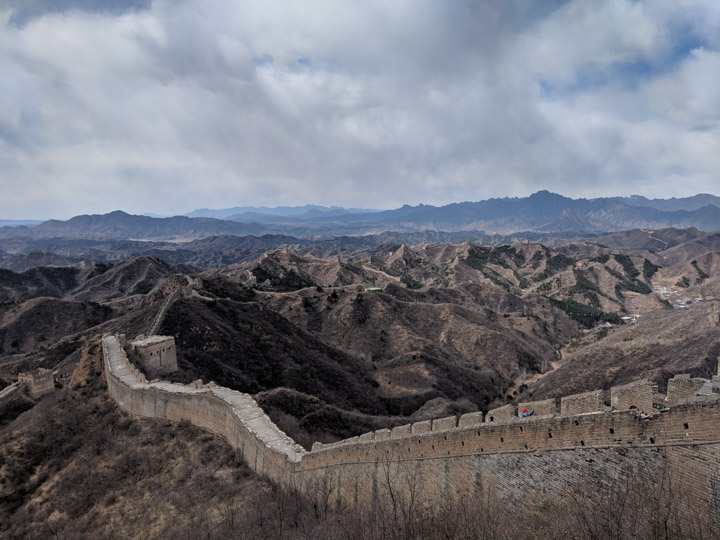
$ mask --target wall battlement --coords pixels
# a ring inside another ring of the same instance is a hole
[[[130,343],[131,348],[145,373],[152,378],[177,371],[178,367],[176,355],[175,339],[171,336],[164,336],[153,335]]]
[[[282,478],[287,472],[288,464],[297,463],[306,452],[275,425],[250,396],[212,384],[200,386],[196,384],[184,385],[165,382],[147,382],[141,372],[130,363],[124,350],[115,336],[105,336],[102,341],[106,378],[110,394],[123,409],[138,416],[167,419],[180,422],[184,420],[224,436],[244,457],[258,474],[265,474],[275,481],[282,482]]]
[[[590,392],[562,399],[559,412],[555,400],[525,403],[523,407],[537,407],[537,414],[521,419],[511,405],[486,413],[474,413],[424,421],[375,431],[331,444],[314,443],[312,451],[306,452],[272,423],[251,396],[211,384],[182,385],[164,382],[147,382],[128,360],[117,338],[107,335],[102,339],[108,391],[121,407],[135,415],[180,421],[184,420],[224,436],[254,471],[285,487],[291,487],[315,498],[320,493],[337,505],[369,507],[387,498],[389,482],[396,482],[401,494],[408,474],[421,476],[423,497],[430,501],[471,494],[478,489],[494,489],[501,498],[517,503],[540,488],[546,500],[564,498],[570,485],[620,477],[630,470],[653,470],[662,464],[677,473],[679,486],[692,491],[694,503],[710,511],[720,510],[720,436],[716,428],[720,413],[720,394],[691,396],[686,403],[659,411],[653,410],[652,393],[649,408],[645,400],[653,386],[645,380],[619,388],[615,402],[626,410],[605,411],[600,393]]]
[[[36,370],[29,372],[22,372],[18,374],[18,382],[27,384],[28,386],[31,397],[36,398],[55,390],[54,383],[54,375],[51,370],[43,368],[37,368]]]

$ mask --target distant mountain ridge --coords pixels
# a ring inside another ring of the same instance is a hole
[[[249,206],[210,212],[242,212],[230,214],[227,219],[179,216],[165,218],[131,215],[121,211],[100,215],[81,215],[66,221],[50,220],[35,226],[0,227],[0,238],[64,238],[125,239],[161,241],[184,241],[219,235],[255,235],[276,234],[307,238],[368,235],[386,232],[413,233],[430,231],[456,233],[460,232],[505,235],[533,232],[547,234],[603,234],[637,228],[650,229],[694,227],[704,231],[720,230],[720,197],[704,194],[682,199],[648,199],[636,196],[625,198],[574,199],[546,191],[540,191],[527,197],[494,199],[475,202],[462,202],[441,206],[421,205],[382,211],[313,206],[266,209],[277,214],[249,211]]]
[[[147,216],[131,215],[121,211],[116,211],[102,215],[80,215],[66,221],[48,220],[34,227],[0,227],[0,238],[18,237],[45,238],[61,237],[66,238],[113,238],[136,239],[176,239],[199,238],[219,234],[243,235],[263,232],[259,226],[209,218],[191,218],[180,216],[165,218],[155,218]]]
[[[347,213],[352,214],[377,212],[373,209],[345,208],[337,206],[303,205],[304,206],[254,207],[250,206],[246,207],[236,207],[221,209],[206,209],[208,208],[197,209],[185,214],[186,217],[208,217],[218,219],[233,219],[244,215],[273,216],[289,216],[329,214]],[[239,221],[245,221],[242,219],[236,219]]]
[[[601,233],[637,228],[694,227],[707,231],[720,229],[720,197],[705,194],[679,199],[649,199],[637,196],[626,198],[617,197],[590,199],[573,199],[543,190],[526,197],[493,199],[475,202],[462,202],[441,206],[424,205],[412,206],[406,205],[398,209],[367,213],[328,213],[306,217],[294,216],[276,217],[262,216],[264,223],[286,228],[297,227],[326,234],[351,234],[376,233],[385,230],[404,232],[423,230],[466,231],[482,231],[498,234],[510,234],[523,231]],[[247,221],[248,216],[232,216],[228,219]]]
[[[633,206],[641,206],[655,208],[659,210],[671,211],[678,210],[697,210],[705,206],[710,205],[720,207],[720,197],[709,194],[698,194],[693,196],[684,198],[656,199],[649,199],[643,196],[635,195],[628,197],[616,197],[617,201]]]

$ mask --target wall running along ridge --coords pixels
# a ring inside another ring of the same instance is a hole
[[[105,370],[109,393],[123,409],[137,416],[156,418],[164,418],[175,421],[186,421],[225,437],[233,447],[237,449],[253,470],[280,484],[286,483],[293,464],[298,463],[305,451],[290,438],[278,429],[249,395],[210,384],[202,386],[193,384],[188,386],[164,382],[145,382],[145,377],[129,362],[124,350],[115,336],[106,336],[102,339]]]
[[[164,318],[168,311],[171,306],[181,297],[181,293],[177,291],[169,295],[164,301],[154,319],[148,334],[150,336],[156,335],[159,330]]]
[[[329,445],[315,444],[308,453],[278,429],[250,396],[211,384],[188,386],[163,382],[141,382],[115,336],[103,337],[104,363],[109,392],[122,408],[138,416],[187,421],[224,436],[254,471],[287,488],[295,489],[330,507],[371,509],[380,504],[419,504],[432,505],[494,492],[519,513],[536,504],[561,503],[580,485],[597,490],[610,489],[615,481],[639,476],[654,484],[656,476],[666,472],[673,481],[673,495],[685,494],[681,500],[716,523],[720,522],[720,403],[718,395],[697,397],[695,402],[668,408],[654,415],[642,413],[638,404],[647,397],[649,383],[625,386],[617,396],[638,409],[575,415],[539,414],[524,419],[510,416],[506,407],[490,422],[483,422],[482,413],[473,413],[379,430]],[[597,393],[575,395],[579,410],[594,404],[602,406]],[[639,394],[633,399],[632,388],[636,388]]]
[[[0,391],[0,406],[2,406],[6,403],[10,401],[23,387],[25,383],[18,381],[6,387]]]

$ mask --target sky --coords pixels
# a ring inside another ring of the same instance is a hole
[[[199,208],[317,204],[380,208],[528,195],[543,188],[575,198],[639,194],[651,197],[689,196],[701,192],[720,194],[720,4],[717,0],[578,1],[302,0],[0,0],[0,219],[65,219],[78,214],[123,210],[133,213],[181,214]]]

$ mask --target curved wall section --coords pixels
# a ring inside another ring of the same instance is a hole
[[[189,422],[225,437],[233,447],[239,450],[250,467],[258,474],[265,475],[274,481],[283,484],[287,483],[287,477],[306,452],[274,424],[264,413],[251,396],[242,393],[213,385],[197,387],[165,382],[145,382],[144,378],[128,360],[124,350],[115,336],[105,336],[102,340],[107,383],[110,394],[122,408],[135,415],[139,416]]]
[[[490,422],[479,413],[420,422],[373,432],[328,445],[316,443],[308,453],[274,425],[251,396],[214,385],[183,385],[164,382],[145,382],[144,376],[129,362],[116,336],[103,337],[104,363],[109,392],[122,408],[135,415],[189,422],[224,436],[243,456],[250,468],[280,485],[297,490],[327,506],[371,509],[380,505],[419,504],[430,506],[492,492],[514,508],[565,502],[578,489],[603,490],[637,477],[653,489],[655,478],[671,478],[674,493],[686,493],[685,504],[720,525],[720,394],[694,397],[692,402],[648,414],[636,409],[609,412],[597,411],[575,415],[539,414],[526,418],[498,415]],[[597,394],[591,393],[571,397],[579,403],[565,409],[588,410],[604,407]],[[647,383],[642,381],[623,390],[630,400],[633,387],[645,396]],[[551,404],[537,412],[552,410]]]

